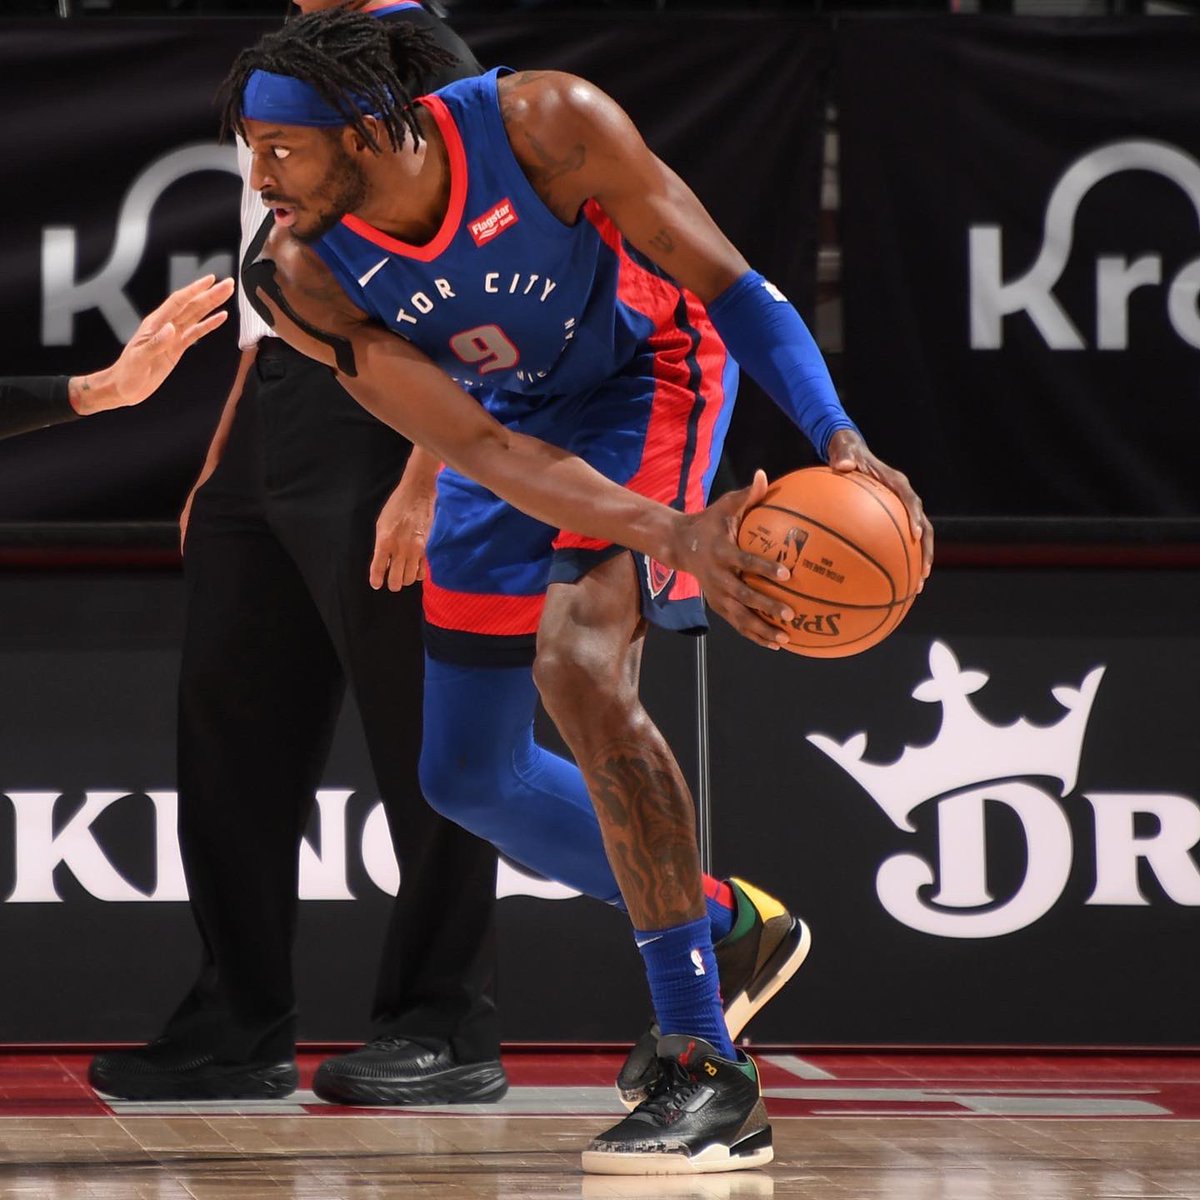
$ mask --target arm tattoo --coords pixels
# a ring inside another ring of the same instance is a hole
[[[305,334],[330,347],[340,372],[349,377],[357,377],[357,367],[352,345],[348,339],[315,326],[296,313],[284,295],[277,276],[277,265],[272,259],[259,257],[274,224],[274,217],[269,213],[248,248],[242,263],[241,281],[247,297],[255,310],[270,328],[275,328],[275,316],[262,297],[267,296],[285,316]],[[323,298],[320,290],[308,293]]]
[[[607,747],[594,757],[587,775],[609,857],[631,915],[640,928],[667,928],[693,919],[694,898],[701,894],[700,870],[691,797],[673,759],[664,747],[617,742]]]
[[[675,242],[668,229],[664,228],[658,231],[654,236],[649,239],[650,244],[664,253],[671,253],[675,248]]]
[[[519,133],[532,152],[532,161],[522,163],[535,187],[545,187],[562,176],[579,170],[586,162],[586,147],[581,143],[574,144],[564,155],[555,155],[526,128],[524,121],[529,112],[527,105],[516,97],[516,93],[540,80],[547,72],[521,72],[504,78],[498,94],[502,120],[512,139]]]
[[[531,182],[544,187],[562,176],[578,171],[583,166],[586,159],[586,147],[582,144],[577,144],[570,149],[564,157],[554,157],[529,131],[523,131],[525,139],[537,159],[538,166],[530,165],[532,176]]]
[[[517,90],[540,81],[549,72],[540,70],[516,71],[503,79],[505,90]]]

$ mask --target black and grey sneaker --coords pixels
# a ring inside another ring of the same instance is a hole
[[[734,924],[729,934],[714,945],[729,1038],[736,1039],[756,1015],[798,970],[811,950],[812,933],[801,919],[790,914],[778,900],[743,880],[732,878],[727,880],[735,899]],[[658,1072],[658,1058],[656,1049],[659,1031],[653,1023],[634,1045],[617,1075],[617,1090],[623,1104],[631,1109],[644,1099]]]
[[[161,1038],[142,1047],[126,1050],[105,1052],[94,1057],[88,1067],[88,1083],[96,1091],[118,1099],[141,1101],[166,1101],[244,1099],[281,1099],[291,1094],[299,1084],[298,1070],[294,1060],[271,1063],[222,1063],[215,1061],[213,1054],[184,1048],[169,1038]]]
[[[657,1022],[652,1022],[633,1045],[618,1073],[616,1087],[621,1102],[627,1109],[632,1110],[645,1099],[658,1076],[659,1070],[657,1047],[661,1032]]]
[[[594,1174],[669,1175],[733,1171],[763,1166],[773,1159],[772,1136],[762,1098],[757,1066],[743,1054],[735,1061],[723,1059],[708,1042],[675,1033],[661,1038],[657,1044],[659,1074],[648,1095],[624,1120],[592,1141],[582,1156],[583,1171]]]
[[[508,1090],[508,1079],[500,1060],[460,1063],[447,1043],[433,1047],[399,1036],[378,1037],[356,1051],[325,1060],[314,1076],[313,1091],[323,1100],[341,1105],[405,1106],[481,1103],[500,1101]]]

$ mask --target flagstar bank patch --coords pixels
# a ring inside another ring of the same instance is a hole
[[[471,235],[477,246],[481,246],[492,239],[506,229],[518,223],[519,219],[510,199],[505,198],[485,214],[471,221],[468,227]]]

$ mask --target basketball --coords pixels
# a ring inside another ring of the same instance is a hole
[[[780,624],[791,640],[783,648],[805,656],[827,658],[851,656],[875,646],[894,631],[909,610],[921,578],[921,545],[911,532],[907,511],[894,491],[861,472],[842,473],[823,466],[794,471],[771,484],[763,498],[745,514],[737,537],[741,549],[774,560],[792,570],[791,578],[784,583],[749,574],[744,579],[755,590],[787,603],[795,615],[790,624]]]

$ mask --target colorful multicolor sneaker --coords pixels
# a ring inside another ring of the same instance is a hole
[[[736,1061],[722,1058],[708,1042],[675,1033],[659,1039],[657,1046],[658,1074],[647,1096],[625,1119],[592,1141],[582,1156],[582,1168],[586,1173],[625,1175],[676,1175],[735,1171],[763,1166],[773,1160],[772,1134],[762,1100],[758,1069],[752,1060],[741,1053]]]
[[[714,945],[729,1038],[736,1039],[756,1014],[767,1004],[799,969],[812,947],[811,931],[801,919],[790,914],[778,900],[739,878],[727,880],[735,899],[734,924],[729,934]],[[652,1024],[633,1046],[618,1075],[616,1088],[623,1104],[631,1110],[645,1098],[658,1073],[658,1027]]]

